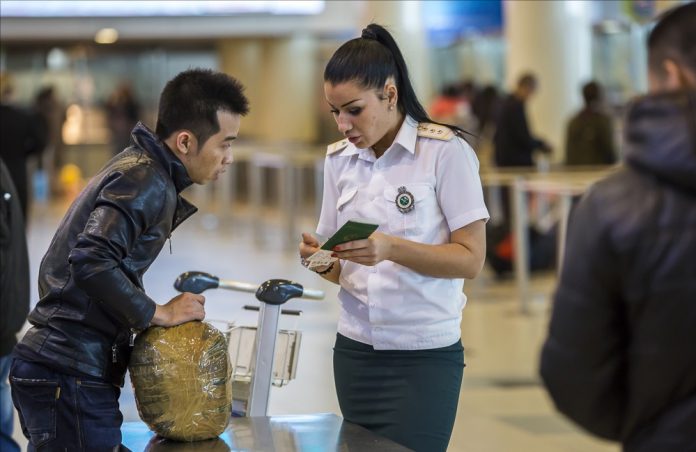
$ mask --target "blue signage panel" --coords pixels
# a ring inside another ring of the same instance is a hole
[[[462,1],[433,0],[422,2],[423,18],[429,39],[432,45],[440,47],[449,45],[471,34],[496,33],[502,31],[503,21],[503,9],[502,0],[474,0]]]

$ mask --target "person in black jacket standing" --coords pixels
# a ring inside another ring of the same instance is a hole
[[[143,288],[143,276],[175,229],[197,209],[180,196],[181,191],[193,183],[203,184],[217,178],[232,161],[231,144],[239,132],[241,116],[248,112],[248,103],[240,83],[227,75],[207,70],[196,69],[183,72],[167,83],[160,98],[158,119],[155,134],[139,122],[132,131],[133,144],[115,157],[93,177],[66,213],[42,262],[39,273],[40,300],[28,318],[32,326],[14,349],[15,356],[10,373],[13,402],[18,411],[23,433],[29,440],[29,450],[112,450],[120,448],[122,416],[119,410],[118,399],[131,352],[134,334],[150,325],[171,326],[204,318],[204,296],[185,292],[162,306],[148,297]]]
[[[533,74],[529,73],[521,76],[518,81],[515,91],[504,100],[501,106],[494,136],[495,158],[495,164],[500,167],[534,166],[533,153],[536,149],[546,152],[550,152],[550,146],[540,139],[532,135],[530,131],[525,110],[525,102],[536,92],[538,83],[536,78]]]
[[[29,263],[24,221],[19,198],[9,172],[2,158],[0,158],[0,311],[2,315],[0,319],[0,449],[4,452],[19,452],[19,446],[12,438],[14,419],[9,386],[7,381],[12,359],[11,352],[16,343],[16,335],[22,327],[29,309],[30,293],[29,274]]]
[[[20,203],[21,209],[25,224],[29,221],[30,192],[27,170],[27,159],[32,156],[39,156],[45,147],[47,136],[43,126],[38,117],[12,104],[11,100],[13,92],[12,83],[8,74],[0,74],[0,156],[4,161],[11,175]]]
[[[625,166],[590,189],[577,206],[571,218],[564,264],[556,294],[548,335],[541,356],[541,376],[558,409],[593,434],[622,443],[626,452],[696,452],[696,279],[696,45],[696,3],[689,3],[667,12],[659,21],[648,37],[650,94],[634,101],[628,110],[625,128]]]

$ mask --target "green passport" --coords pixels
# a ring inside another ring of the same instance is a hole
[[[339,228],[337,232],[330,237],[320,248],[324,250],[331,250],[336,246],[340,244],[355,240],[367,239],[374,231],[378,229],[379,224],[376,220],[355,218],[347,221],[344,225]]]

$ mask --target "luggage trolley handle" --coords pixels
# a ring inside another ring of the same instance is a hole
[[[222,280],[215,276],[208,273],[196,271],[191,271],[180,274],[174,284],[175,289],[181,292],[201,293],[208,289],[220,288],[229,290],[253,293],[257,293],[257,298],[262,301],[275,304],[283,304],[291,298],[299,297],[318,300],[323,299],[325,295],[323,291],[314,289],[306,289],[301,285],[297,283],[282,279],[275,279],[269,280],[259,286],[259,285],[229,280]]]
[[[237,291],[250,292],[255,292],[257,300],[261,301],[255,345],[256,354],[255,359],[255,368],[250,388],[249,407],[247,411],[247,416],[265,416],[267,412],[270,390],[272,384],[273,362],[275,351],[275,345],[278,332],[278,322],[281,311],[280,306],[292,298],[300,297],[314,299],[324,299],[323,291],[303,288],[300,284],[283,279],[275,279],[267,280],[259,286],[233,281],[225,281],[207,273],[199,272],[185,272],[178,277],[174,285],[177,290],[184,292],[200,293],[211,288],[223,288]]]

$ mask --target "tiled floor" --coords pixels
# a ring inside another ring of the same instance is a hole
[[[462,334],[467,364],[456,423],[449,450],[467,452],[587,452],[618,451],[618,446],[597,440],[583,433],[556,413],[537,376],[538,354],[545,332],[549,309],[548,296],[553,287],[553,274],[535,276],[532,286],[536,296],[530,313],[522,316],[516,302],[514,282],[497,282],[486,269],[478,279],[466,283],[465,290],[469,300],[463,316]],[[268,241],[261,250],[253,245],[250,218],[243,212],[232,218],[218,219],[203,209],[173,234],[171,255],[168,244],[145,277],[146,290],[158,302],[165,302],[177,294],[172,285],[177,275],[186,270],[204,270],[222,278],[257,283],[272,278],[292,279],[306,286],[325,290],[327,295],[324,302],[293,300],[286,307],[303,310],[303,316],[283,318],[280,327],[303,330],[303,338],[296,380],[282,388],[272,388],[269,414],[296,414],[332,412],[340,415],[333,385],[331,355],[338,309],[335,300],[337,288],[302,268],[294,251],[282,251],[277,227],[268,227]],[[39,262],[49,243],[65,206],[55,203],[47,206],[36,205],[29,230],[29,240],[32,280],[35,284]],[[219,290],[205,292],[208,319],[234,320],[239,324],[254,324],[256,315],[242,310],[242,305],[256,303],[252,295]],[[131,387],[127,382],[120,401],[126,420],[138,420]],[[304,230],[312,230],[312,218],[303,218]],[[26,445],[17,427],[14,435]],[[35,304],[38,292],[34,286],[32,299]]]

